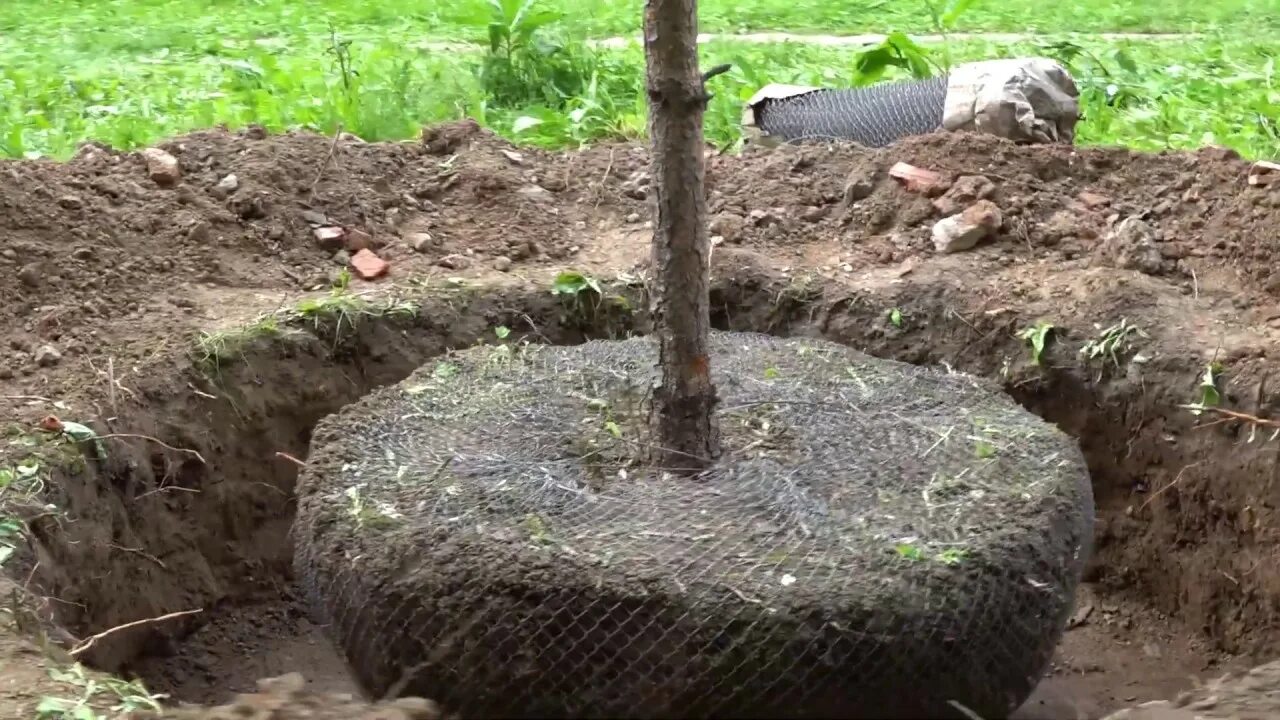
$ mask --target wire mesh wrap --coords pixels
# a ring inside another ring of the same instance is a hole
[[[768,135],[786,142],[811,141],[850,140],[869,147],[882,147],[904,137],[931,133],[942,129],[949,77],[944,75],[928,79],[883,83],[861,88],[845,89],[819,89],[790,97],[768,99],[753,108],[755,126]]]
[[[477,347],[447,357],[321,421],[300,483],[295,541],[303,587],[324,610],[360,681],[373,694],[430,696],[464,717],[960,717],[953,701],[987,718],[1001,717],[1024,700],[1045,670],[1066,622],[1091,538],[1093,505],[1088,475],[1076,443],[976,378],[880,360],[829,342],[713,332],[712,363],[725,456],[698,478],[654,474],[635,461],[647,445],[648,396],[656,378],[656,346],[649,338],[592,342],[579,346]]]

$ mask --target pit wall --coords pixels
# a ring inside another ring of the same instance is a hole
[[[298,461],[306,458],[311,427],[321,418],[377,387],[398,381],[435,355],[481,342],[545,342],[569,344],[648,330],[643,287],[609,286],[605,296],[553,297],[547,284],[426,288],[407,297],[415,312],[364,315],[356,325],[293,321],[269,334],[245,336],[233,353],[212,363],[196,351],[159,362],[135,399],[116,398],[112,422],[97,431],[152,437],[110,440],[107,459],[70,463],[54,477],[61,514],[34,521],[34,588],[60,601],[50,606],[56,622],[81,637],[132,621],[278,593],[289,580],[292,552],[288,539]],[[1132,364],[1106,371],[1080,360],[1077,351],[1091,330],[1084,318],[1059,318],[1058,339],[1036,366],[1017,331],[1038,319],[1024,311],[991,311],[954,276],[867,277],[857,284],[830,284],[767,269],[746,253],[717,252],[711,295],[716,328],[825,337],[886,358],[951,367],[996,379],[1023,404],[1079,438],[1093,473],[1099,520],[1095,552],[1087,578],[1114,592],[1136,593],[1207,634],[1229,652],[1265,653],[1280,647],[1276,623],[1280,567],[1267,562],[1277,548],[1271,521],[1276,443],[1241,444],[1246,430],[1236,423],[1197,429],[1200,419],[1179,406],[1191,400],[1204,360],[1195,350],[1159,353],[1139,369]],[[81,659],[110,672],[177,639],[201,621],[195,615],[112,634]],[[1248,358],[1235,358],[1230,387],[1249,387],[1266,369]],[[1234,408],[1248,400],[1227,389],[1222,405]]]

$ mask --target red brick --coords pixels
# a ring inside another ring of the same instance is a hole
[[[368,249],[361,249],[352,256],[350,264],[356,275],[365,280],[372,280],[389,273],[390,266],[387,262]]]

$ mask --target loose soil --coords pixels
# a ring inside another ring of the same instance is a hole
[[[646,330],[647,207],[644,147],[617,143],[566,154],[511,147],[467,122],[430,129],[419,142],[376,144],[304,134],[269,136],[258,129],[194,133],[161,145],[181,166],[180,180],[154,179],[144,156],[89,145],[67,164],[27,161],[0,163],[0,288],[6,343],[0,350],[0,393],[6,398],[0,468],[34,456],[39,470],[4,492],[5,511],[26,521],[31,541],[4,565],[11,584],[0,620],[0,717],[30,717],[42,696],[74,697],[81,689],[49,678],[76,644],[116,626],[182,611],[202,611],[112,632],[75,656],[103,671],[133,674],[182,701],[216,703],[256,689],[256,679],[298,670],[310,684],[264,691],[289,700],[295,717],[337,717],[309,691],[357,694],[342,662],[291,590],[292,487],[316,420],[449,348],[490,340],[501,325],[516,339],[568,342]],[[1133,702],[1169,698],[1193,680],[1280,655],[1280,565],[1276,564],[1277,449],[1271,347],[1280,328],[1280,184],[1248,186],[1249,164],[1226,150],[1144,155],[1116,149],[1028,148],[985,137],[937,135],[882,149],[799,147],[708,158],[715,326],[827,337],[885,357],[954,367],[998,379],[1022,403],[1079,438],[1094,476],[1098,542],[1078,611],[1052,672],[1020,716],[1094,718]],[[968,252],[939,255],[928,236],[933,221],[972,202],[977,189],[1003,211],[1003,230]],[[253,324],[261,314],[294,308],[302,297],[327,297],[353,252],[366,248],[391,264],[384,278],[351,281],[342,318],[324,313]],[[586,271],[629,300],[634,312],[579,311],[548,291],[557,272]],[[1143,331],[1112,363],[1080,356],[1085,344],[1122,318]],[[1209,362],[1217,362],[1222,406],[1261,421],[1186,411]],[[103,455],[38,429],[49,415],[89,425],[103,438]],[[1043,318],[1057,329],[1037,365],[1017,332]],[[887,173],[899,161],[939,173],[936,187],[908,189]],[[385,298],[414,303],[413,315],[375,304]],[[316,240],[319,226],[342,227],[344,239]]]

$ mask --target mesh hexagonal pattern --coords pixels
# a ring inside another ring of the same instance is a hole
[[[948,75],[926,79],[886,83],[851,89],[821,89],[786,98],[767,100],[755,108],[755,124],[767,134],[788,142],[850,140],[869,147],[882,147],[904,137],[932,133],[942,128],[948,85]]]
[[[312,437],[313,454],[300,480],[296,537],[298,570],[363,684],[374,696],[409,694],[432,698],[466,717],[958,717],[957,704],[984,717],[1000,717],[1026,699],[1046,667],[1067,619],[1092,534],[1093,508],[1088,474],[1076,443],[977,378],[880,360],[826,341],[713,332],[712,363],[725,454],[715,467],[693,478],[651,472],[639,461],[648,445],[648,398],[656,378],[656,345],[648,337],[577,346],[478,347],[447,356],[322,421]]]

